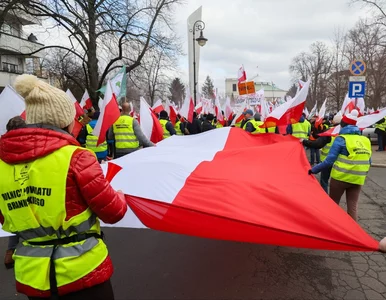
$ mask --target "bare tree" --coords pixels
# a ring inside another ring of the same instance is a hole
[[[311,89],[309,94],[310,104],[313,105],[317,101],[323,101],[326,96],[326,84],[328,76],[331,70],[333,60],[330,52],[326,44],[322,42],[314,42],[310,47],[310,52],[303,52],[294,58],[290,66],[290,70],[295,77],[305,79],[311,79]]]
[[[121,67],[124,61],[128,62],[126,69],[129,73],[140,65],[147,51],[151,48],[166,48],[173,44],[170,38],[172,16],[174,6],[181,0],[149,0],[145,1],[127,0],[30,0],[16,3],[14,9],[18,9],[36,17],[48,18],[54,22],[67,33],[70,46],[62,45],[45,46],[38,50],[31,53],[20,53],[26,55],[31,55],[45,49],[56,48],[66,50],[82,62],[86,87],[95,105],[98,101],[97,90],[103,83],[110,72]],[[100,56],[108,57],[107,61],[99,61]]]

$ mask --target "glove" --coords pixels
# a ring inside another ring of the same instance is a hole
[[[312,175],[313,174],[312,169],[309,169],[308,174],[308,175]]]

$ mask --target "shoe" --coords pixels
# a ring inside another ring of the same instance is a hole
[[[6,269],[10,269],[14,268],[14,261],[12,257],[14,253],[14,250],[7,250],[4,258],[4,264],[6,268]]]

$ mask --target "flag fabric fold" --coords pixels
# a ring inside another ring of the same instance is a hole
[[[283,246],[329,250],[356,251],[378,251],[378,242],[371,237],[343,210],[330,199],[313,176],[308,175],[309,163],[301,144],[291,136],[269,135],[251,135],[241,129],[228,127],[207,132],[198,136],[172,137],[145,151],[139,151],[112,162],[123,168],[111,181],[112,186],[123,191],[131,210],[118,227],[139,227],[138,222],[144,227],[170,232],[207,238]],[[240,175],[239,166],[247,164],[252,169],[260,169],[254,176]],[[152,182],[152,189],[143,184],[144,180]],[[140,220],[134,221],[133,212]],[[313,194],[313,199],[309,202],[309,194]],[[291,177],[286,175],[291,169]],[[186,161],[186,155],[192,158]],[[273,188],[272,181],[277,183]],[[307,193],[303,192],[307,185]]]
[[[151,142],[156,143],[157,143],[163,140],[163,130],[161,125],[159,121],[154,113],[152,109],[143,97],[141,97],[140,100],[140,125],[142,130],[145,135]]]

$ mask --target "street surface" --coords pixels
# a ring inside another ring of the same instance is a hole
[[[316,251],[210,240],[146,230],[128,229],[104,229],[111,256],[115,266],[115,273],[112,280],[117,300],[138,299],[293,299],[386,299],[386,262],[385,255],[378,253],[356,253]],[[386,235],[386,168],[372,168],[366,184],[361,195],[359,211],[360,223],[372,236],[379,240]],[[16,294],[13,273],[0,264],[0,300],[26,299],[26,296]],[[7,239],[3,238],[0,242],[0,252],[2,256],[5,251]]]

